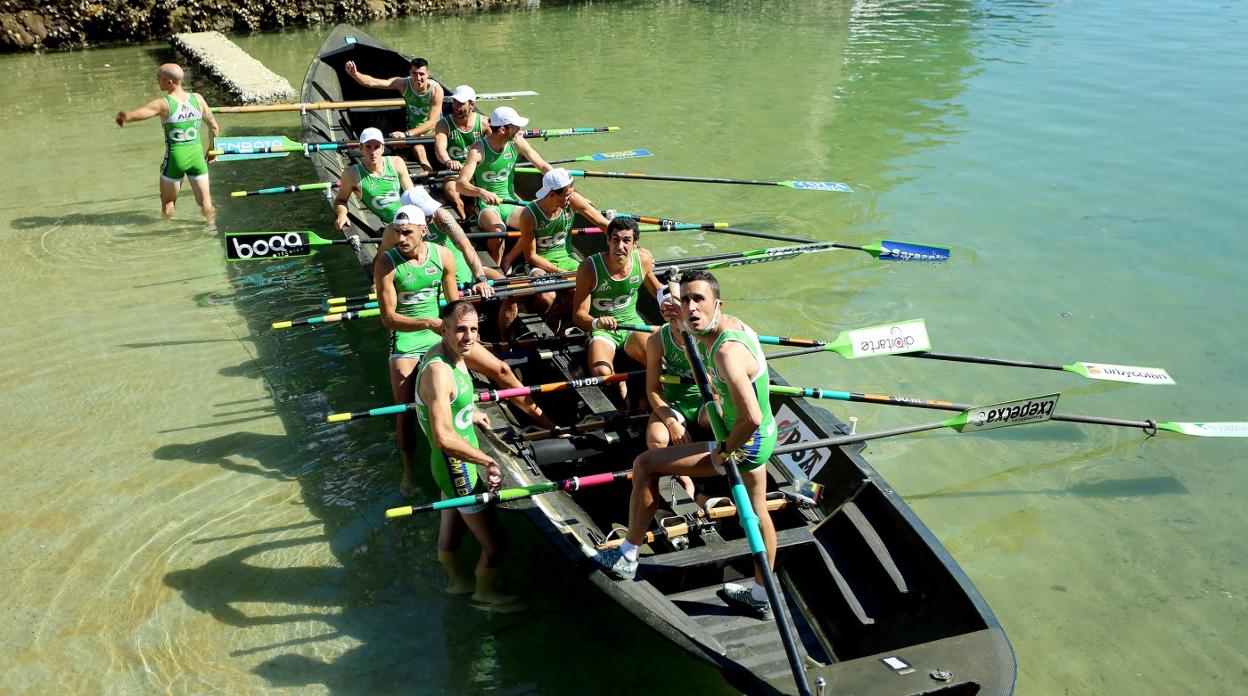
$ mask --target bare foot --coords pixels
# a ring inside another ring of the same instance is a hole
[[[471,598],[474,607],[486,611],[501,613],[513,613],[527,610],[528,606],[517,597],[492,593],[486,595],[476,591]]]
[[[400,493],[404,496],[410,498],[414,498],[418,492],[418,490],[412,481],[408,477],[404,476],[399,487]]]
[[[453,578],[448,579],[448,583],[443,592],[448,595],[453,596],[458,596],[472,593],[474,589],[474,583],[466,578],[461,577],[457,579]]]

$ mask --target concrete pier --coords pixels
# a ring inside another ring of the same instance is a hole
[[[288,80],[274,73],[218,31],[173,34],[170,40],[173,46],[201,71],[207,74],[240,104],[262,104],[294,101],[294,91]]]

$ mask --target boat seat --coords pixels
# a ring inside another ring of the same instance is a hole
[[[638,580],[645,579],[672,569],[685,568],[715,563],[723,564],[736,559],[750,556],[748,540],[743,537],[721,545],[696,547],[682,551],[641,558],[638,569]],[[815,542],[814,538],[805,527],[777,530],[777,551],[787,548]]]
[[[904,594],[908,592],[908,586],[895,561],[880,536],[859,508],[855,502],[849,502],[842,507],[841,511],[854,528],[861,536],[865,543],[892,581],[897,591]]]

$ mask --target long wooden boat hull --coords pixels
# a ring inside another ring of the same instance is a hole
[[[777,573],[797,629],[810,683],[823,679],[828,694],[1012,694],[1017,666],[1008,638],[981,595],[932,533],[854,448],[846,447],[775,457],[768,463],[769,489],[792,487],[796,471],[825,486],[825,497],[817,507],[788,506],[772,514],[779,538]],[[620,582],[591,567],[578,550],[583,543],[599,543],[627,519],[628,486],[622,484],[566,493],[553,493],[506,506],[524,513],[557,550],[607,596],[680,647],[719,668],[734,686],[751,693],[797,693],[775,625],[733,613],[715,593],[724,582],[753,577],[753,561],[736,519],[700,525],[674,543],[657,541],[646,548],[636,582]],[[626,468],[645,443],[637,420],[623,420],[618,391],[593,386],[542,395],[542,408],[563,425],[601,418],[613,426],[564,438],[524,442],[522,417],[507,407],[487,403],[494,430],[481,433],[484,448],[503,464],[509,484],[521,485]],[[309,68],[303,87],[303,101],[367,99],[386,95],[358,86],[340,71],[348,59],[371,75],[403,75],[409,59],[349,25],[340,25],[332,31]],[[525,384],[585,378],[584,355],[577,346],[558,342],[544,317],[522,314],[519,320],[530,337],[551,340],[545,358],[515,367]],[[349,138],[372,124],[389,130],[403,125],[401,108],[308,112],[303,117],[305,141],[318,142]],[[806,441],[847,432],[846,426],[826,410],[810,407],[804,400],[772,395],[772,404],[783,442]],[[335,181],[350,161],[347,153],[325,152],[311,156],[320,181]],[[697,505],[676,488],[660,515],[674,521],[694,519]],[[352,201],[351,218],[361,233],[376,234],[381,222]],[[577,237],[582,255],[601,251],[602,237]],[[643,293],[640,311],[653,323],[659,323],[653,300]],[[535,179],[519,177],[518,193],[532,195]],[[372,266],[368,248],[357,259],[366,270]],[[773,368],[772,380],[785,383]]]

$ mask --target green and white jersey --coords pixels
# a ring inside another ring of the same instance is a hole
[[[474,171],[474,185],[491,192],[503,199],[516,199],[513,187],[514,174],[517,158],[517,151],[513,141],[508,141],[500,151],[495,151],[491,146],[488,138],[482,138],[483,158]]]
[[[410,76],[406,81],[404,90],[402,94],[406,108],[408,129],[415,128],[426,121],[432,106],[435,87],[435,83],[431,80],[424,94],[417,94],[414,90]]]
[[[451,159],[462,163],[466,160],[468,151],[473,144],[482,138],[482,115],[474,112],[470,118],[471,126],[468,131],[462,131],[455,123],[452,116],[444,115],[441,119],[448,132],[447,152]]]
[[[421,401],[419,385],[415,397],[417,417],[431,450],[430,467],[439,488],[449,497],[455,497],[472,494],[475,490],[479,479],[475,465],[446,455],[436,444],[429,415],[429,406]],[[475,410],[474,395],[471,378],[466,369],[461,369],[437,351],[428,353],[421,361],[417,373],[417,386],[431,364],[440,363],[451,369],[455,387],[450,406],[455,432],[474,447],[479,445],[473,421]]]
[[[560,208],[555,217],[549,218],[542,210],[538,201],[530,201],[524,205],[533,217],[535,221],[534,235],[536,249],[539,255],[557,266],[564,271],[574,271],[579,263],[573,253],[573,241],[570,233],[574,217],[568,207]]]
[[[199,103],[195,93],[188,92],[185,101],[179,102],[169,95],[164,96],[168,107],[169,115],[162,123],[167,147],[171,149],[192,146],[202,150],[201,141],[199,132],[202,127],[203,112],[199,107]]]
[[[639,250],[632,251],[630,272],[622,279],[615,279],[609,273],[602,253],[595,254],[590,257],[595,273],[594,286],[590,296],[590,317],[612,316],[620,323],[644,323],[636,312],[636,303],[639,290],[644,283],[642,263]]]
[[[762,420],[757,432],[774,447],[777,434],[769,397],[770,392],[769,375],[765,357],[756,333],[742,323],[743,330],[726,330],[721,332],[705,355],[705,364],[715,390],[721,397],[721,407],[725,429],[730,433],[738,415],[736,405],[730,396],[728,384],[719,374],[714,357],[722,346],[728,342],[735,341],[744,345],[754,357],[758,371],[753,381],[753,388],[762,413]],[[771,447],[767,447],[765,451],[770,452]]]
[[[676,341],[672,333],[670,324],[665,323],[660,328],[659,333],[663,347],[662,365],[664,374],[679,376],[686,381],[681,384],[663,384],[664,399],[670,404],[684,403],[690,400],[700,405],[701,401],[701,395],[694,378],[693,368],[682,345]]]
[[[427,259],[420,265],[405,258],[397,248],[392,248],[385,253],[394,268],[394,285],[397,297],[396,313],[411,318],[434,318],[438,316],[443,270],[439,245],[427,243],[428,248]],[[440,334],[431,330],[410,331],[391,331],[391,358],[419,358],[441,340]]]
[[[356,166],[362,203],[385,223],[390,224],[401,205],[401,183],[399,177],[392,164],[389,156],[382,156],[383,167],[381,172],[376,175],[369,173],[361,162]]]

